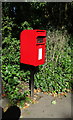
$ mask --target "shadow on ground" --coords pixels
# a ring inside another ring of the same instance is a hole
[[[3,108],[2,111],[2,119],[0,120],[12,120],[10,119],[14,120],[18,120],[20,118],[21,112],[20,108],[16,106],[11,106],[5,111],[7,112],[3,112]]]

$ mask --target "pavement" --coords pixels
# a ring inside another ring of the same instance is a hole
[[[31,104],[31,106],[23,110],[22,108],[22,112],[21,117],[24,118],[71,118],[71,94],[68,94],[67,97],[62,96],[61,98],[55,98],[49,95],[43,94],[41,92],[41,96],[43,96],[39,99],[38,103],[34,104]],[[52,104],[52,101],[56,101],[56,103],[54,104]]]
[[[29,107],[25,109],[21,109],[21,114],[20,118],[71,118],[71,116],[72,110],[71,112],[72,100],[73,94],[69,93],[68,93],[66,97],[65,96],[57,97],[56,98],[52,96],[47,94],[39,93],[40,98],[37,103],[33,104],[29,104],[31,105]],[[8,105],[8,103],[7,99],[1,99],[0,102],[0,106],[2,106],[4,108],[7,103]]]

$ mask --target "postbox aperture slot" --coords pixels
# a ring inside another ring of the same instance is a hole
[[[43,31],[35,31],[38,32],[45,32]]]
[[[37,39],[37,43],[43,43],[44,41],[44,37],[42,36],[38,36]]]

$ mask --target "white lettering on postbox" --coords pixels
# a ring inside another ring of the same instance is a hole
[[[38,51],[38,60],[41,60],[42,58],[42,48],[39,48]]]

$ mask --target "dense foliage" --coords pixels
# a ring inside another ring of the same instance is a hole
[[[21,83],[21,77],[23,77],[23,79],[26,79],[26,75],[27,73],[22,72],[24,71],[20,71],[20,64],[19,60],[20,62],[19,57],[20,59],[19,49],[20,41],[15,38],[12,37],[12,27],[17,25],[13,24],[12,19],[10,19],[7,17],[3,18],[4,22],[3,23],[3,29],[2,27],[3,33],[3,40],[2,44],[3,42],[2,48],[3,46],[2,55],[3,55],[2,60],[2,72],[3,70],[2,74],[4,90],[11,102],[16,102],[17,99],[20,99],[24,97],[29,91],[24,91],[23,95],[22,92],[19,92],[20,88],[22,88],[22,85],[19,89],[19,87],[17,88],[16,86]],[[25,89],[25,86],[24,87]]]
[[[71,28],[72,24],[71,20],[68,22],[71,22],[66,25],[66,23],[67,23],[71,16],[70,15],[71,13],[69,12],[73,9],[72,5],[71,3],[64,3],[62,7],[62,3],[54,3],[56,4],[50,3],[19,3],[21,4],[15,3],[3,3],[3,7],[2,28],[2,37],[3,35],[2,42],[2,68],[3,90],[12,103],[12,104],[17,102],[17,100],[25,99],[26,101],[26,97],[29,93],[29,90],[25,88],[27,88],[26,83],[28,83],[30,78],[29,75],[30,75],[30,71],[25,72],[20,69],[20,52],[19,54],[20,46],[20,42],[19,38],[20,32],[24,29],[33,29],[38,28],[43,29],[47,29],[47,37],[46,56],[46,63],[43,65],[39,66],[39,72],[35,74],[35,88],[41,88],[42,91],[46,91],[57,92],[57,93],[62,92],[67,92],[68,89],[71,89],[71,47],[70,42],[72,38],[72,36],[67,32],[71,32]],[[58,11],[56,11],[56,6],[61,14],[59,15]],[[56,14],[57,18],[55,20],[55,16]],[[62,16],[64,17],[64,21],[61,20],[63,20]],[[70,9],[70,5],[72,8],[72,9]],[[64,14],[62,13],[63,11],[64,13]],[[63,8],[62,10],[60,9]],[[23,80],[23,85],[22,83]],[[28,8],[28,12],[27,10]]]
[[[60,92],[65,91],[63,92],[68,91],[66,90],[70,88],[69,82],[70,84],[71,76],[71,58],[70,53],[71,55],[71,49],[68,45],[68,40],[70,39],[69,36],[67,36],[65,32],[63,34],[62,32],[57,30],[58,31],[51,31],[53,32],[48,31],[47,36],[47,49],[46,62],[42,67],[41,69],[40,67],[40,71],[36,77],[37,77],[36,82],[36,84],[39,88],[40,86],[42,90],[45,91],[51,91]]]

